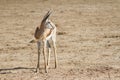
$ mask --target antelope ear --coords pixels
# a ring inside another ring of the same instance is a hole
[[[40,34],[40,30],[38,26],[35,31],[34,37],[37,39],[39,39],[40,35],[38,34]]]

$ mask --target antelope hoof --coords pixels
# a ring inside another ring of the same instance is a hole
[[[45,73],[48,73],[48,70],[45,70]]]
[[[45,70],[45,73],[48,73],[48,65]]]
[[[40,68],[36,68],[35,74],[36,72],[37,74],[40,70]]]
[[[56,70],[57,66],[55,63],[55,68]]]

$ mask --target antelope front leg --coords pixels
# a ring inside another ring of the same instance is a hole
[[[38,60],[37,65],[36,72],[38,72],[40,68],[40,53],[41,55],[40,46],[40,42],[37,42],[38,50]]]
[[[50,59],[51,49],[49,47],[48,51],[47,60],[47,65],[49,69]]]
[[[48,71],[47,64],[46,51],[46,41],[47,40],[43,41],[43,52],[44,60],[45,70],[46,74]]]
[[[54,52],[55,64],[55,68],[57,68],[57,57],[56,48],[56,44],[53,40],[53,46]]]
[[[47,59],[47,65],[49,69],[50,57],[51,51],[51,47],[49,41],[47,41],[48,52]]]

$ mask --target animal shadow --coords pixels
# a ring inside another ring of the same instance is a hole
[[[0,74],[9,74],[14,72],[12,71],[23,70],[29,70],[29,73],[31,71],[35,72],[35,68],[22,67],[16,67],[12,68],[8,68],[0,69]]]

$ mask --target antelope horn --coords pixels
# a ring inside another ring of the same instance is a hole
[[[44,17],[42,21],[42,22],[46,21],[52,12],[50,11],[48,11]]]

